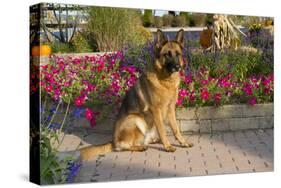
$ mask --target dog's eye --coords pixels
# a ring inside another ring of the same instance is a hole
[[[182,54],[180,52],[176,51],[176,56],[180,56]]]

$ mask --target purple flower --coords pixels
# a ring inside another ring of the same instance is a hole
[[[67,183],[71,183],[75,180],[74,179],[77,175],[82,165],[82,164],[78,162],[79,163],[72,162],[68,164],[70,165],[69,166],[67,170],[69,171],[68,175],[66,179]]]
[[[75,108],[72,113],[73,116],[78,119],[82,117],[82,115],[85,111],[85,109],[81,108]]]

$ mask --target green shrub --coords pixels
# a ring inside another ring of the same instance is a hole
[[[142,25],[138,10],[118,8],[98,7],[92,7],[87,10],[88,14],[88,23],[85,29],[88,36],[91,40],[96,41],[97,47],[99,51],[115,51],[122,48],[126,44],[130,42],[131,43],[135,44],[139,41],[135,35],[138,35],[138,28]]]
[[[212,25],[213,21],[213,18],[214,14],[207,14],[206,17],[205,24],[210,25]]]
[[[84,36],[82,32],[78,32],[73,38],[73,40],[71,41],[74,51],[74,52],[78,53],[93,52],[93,49],[89,44],[87,40]]]
[[[164,14],[162,18],[163,20],[163,25],[167,27],[170,27],[172,24],[173,19],[173,15],[169,14],[165,14],[165,16]]]
[[[186,12],[180,12],[180,16],[184,17],[185,19],[185,26],[188,26],[190,23],[190,13]]]
[[[156,16],[155,16],[153,20],[153,23],[154,27],[161,28],[163,25],[163,21],[162,17]]]
[[[153,22],[152,10],[146,10],[148,9],[144,10],[144,14],[142,18],[143,26],[146,27],[151,27]]]
[[[190,22],[191,26],[195,26],[200,27],[205,26],[206,22],[206,18],[207,16],[206,14],[198,13],[192,13],[190,17]]]
[[[184,27],[186,24],[186,17],[184,16],[175,16],[172,22],[172,27]]]
[[[68,43],[64,43],[57,41],[55,41],[51,43],[50,44],[52,51],[52,53],[70,53],[74,51],[74,49],[72,45],[73,44]]]
[[[149,41],[152,41],[153,37],[151,32],[149,30],[142,26],[138,26],[136,29],[136,34],[132,36],[131,41],[132,39],[133,43],[132,45],[139,45],[144,44]]]

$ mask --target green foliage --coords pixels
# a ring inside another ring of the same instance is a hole
[[[87,10],[88,16],[88,23],[85,29],[88,36],[92,40],[96,41],[97,46],[99,51],[115,51],[122,48],[125,44],[130,43],[136,44],[140,41],[136,35],[139,35],[138,29],[141,25],[141,20],[138,11],[131,9],[116,8],[98,7],[92,7]]]
[[[89,44],[87,40],[83,34],[82,32],[77,32],[75,36],[74,36],[72,41],[71,42],[72,45],[75,53],[82,53],[89,52],[93,52],[93,49]]]
[[[194,26],[199,27],[205,26],[206,24],[206,20],[207,16],[206,14],[198,13],[193,13],[192,16],[192,20],[194,24]]]
[[[163,25],[167,27],[171,26],[173,21],[173,15],[169,14],[165,14],[165,16],[164,14],[162,18],[163,20]]]
[[[152,26],[153,20],[152,10],[150,10],[146,9],[145,11],[144,9],[144,14],[142,18],[143,25],[144,27],[148,27]]]
[[[162,17],[158,16],[155,16],[153,20],[153,23],[154,27],[161,28],[163,25],[163,21]]]
[[[185,25],[188,26],[189,26],[190,22],[190,13],[186,12],[180,12],[180,16],[183,17],[184,17],[185,21]]]
[[[262,25],[264,18],[256,16],[245,16],[243,20],[243,25],[249,28],[252,26],[250,25],[255,25],[253,24],[257,25],[261,24]]]
[[[40,137],[40,173],[41,183],[44,184],[58,184],[65,183],[67,178],[68,172],[67,168],[70,161],[74,161],[72,157],[65,157],[64,159],[60,160],[59,160],[57,156],[57,152],[52,146],[51,141],[58,142],[58,136],[56,132],[47,128],[46,126],[41,126]]]
[[[174,17],[171,25],[173,26],[171,27],[184,27],[186,24],[186,17],[184,16],[179,15],[181,16],[176,16]]]
[[[213,22],[213,15],[215,14],[207,14],[206,17],[205,24],[211,25]]]
[[[52,50],[52,53],[77,53],[92,52],[94,51],[92,46],[90,46],[88,41],[84,33],[80,32],[73,37],[72,41],[67,43],[63,43],[58,41],[53,41],[55,42],[51,43],[50,44]]]
[[[74,52],[74,50],[73,46],[69,43],[64,43],[57,41],[55,41],[51,43],[50,44],[52,51],[52,53],[70,53]]]
[[[144,44],[150,41],[152,41],[153,37],[151,32],[149,30],[142,26],[138,26],[136,29],[134,36],[133,34],[131,40],[133,41],[132,44],[133,45],[138,45],[136,46]]]
[[[215,53],[207,53],[203,55],[199,52],[192,53],[192,60],[191,69],[195,71],[202,67],[208,68],[210,71],[210,75],[214,77],[219,77],[223,75],[225,76],[230,73],[234,75],[234,77],[243,79],[252,75],[256,75],[260,74],[267,75],[273,71],[273,67],[269,64],[263,61],[262,53],[258,52],[248,52],[240,50],[237,51],[231,50],[218,54],[218,60],[216,61]]]
[[[40,115],[41,116],[40,133],[40,180],[41,184],[59,184],[66,183],[69,179],[70,175],[74,177],[72,173],[69,168],[69,165],[75,161],[74,157],[70,155],[67,155],[63,157],[59,158],[58,152],[56,147],[60,145],[63,140],[59,140],[59,132],[60,134],[62,129],[66,118],[68,113],[68,107],[64,115],[64,119],[61,124],[57,123],[58,120],[54,120],[59,113],[59,108],[62,103],[57,103],[55,107],[54,103],[47,104],[48,95],[47,97],[43,92],[41,97],[46,100],[41,102],[42,106],[42,111]],[[61,127],[54,127],[55,124]],[[54,111],[50,109],[55,109]],[[53,122],[56,121],[56,123]]]

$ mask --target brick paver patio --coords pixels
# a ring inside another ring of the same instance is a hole
[[[193,148],[184,148],[178,147],[175,153],[168,153],[163,150],[160,144],[152,144],[146,152],[114,152],[99,156],[91,161],[83,162],[82,167],[76,179],[76,182],[86,182],[128,180],[152,178],[192,176],[237,173],[273,171],[273,135],[274,131],[271,129],[265,129],[261,130],[250,130],[231,132],[218,132],[214,134],[198,134],[186,135],[194,144]],[[64,142],[60,148],[61,151],[72,150],[82,143],[79,137],[71,135],[66,135]],[[111,134],[91,133],[83,137],[87,144],[90,138],[100,142],[95,143],[103,142],[111,139]],[[171,135],[170,137],[171,143],[177,146],[177,143]]]

